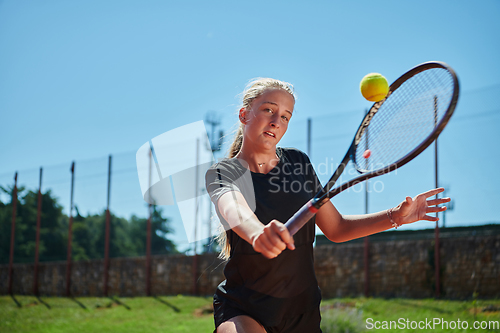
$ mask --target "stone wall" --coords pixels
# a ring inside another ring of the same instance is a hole
[[[196,279],[194,279],[193,256],[177,255],[152,256],[151,265],[151,295],[159,295],[193,294],[195,281],[198,295],[212,295],[215,288],[223,279],[223,262],[218,259],[216,254],[197,255],[197,268]],[[108,295],[133,296],[146,296],[146,257],[134,257],[130,258],[110,258]],[[104,296],[104,260],[99,260],[72,262],[70,288],[72,296]],[[65,296],[66,290],[66,262],[39,263],[39,295]],[[13,293],[22,295],[33,294],[34,264],[14,264],[13,269]],[[0,270],[0,294],[8,294],[8,265],[1,265]]]
[[[434,253],[434,240],[430,239],[414,240],[409,239],[394,241],[369,241],[369,295],[375,297],[395,297],[418,298],[434,297],[436,287]],[[500,298],[500,235],[490,235],[440,239],[440,288],[442,297],[453,299],[462,299],[471,298],[474,292],[481,298]],[[359,296],[364,294],[365,275],[364,270],[364,246],[362,242],[343,244],[331,244],[317,246],[315,252],[315,264],[317,277],[324,297],[336,297]]]
[[[369,250],[369,295],[376,297],[403,297],[412,298],[435,297],[434,257],[434,241],[432,237],[422,237],[425,239],[393,239],[370,237]],[[500,234],[466,236],[462,234],[460,238],[446,237],[440,240],[441,272],[441,289],[443,297],[452,299],[471,298],[475,291],[480,298],[500,298]],[[197,274],[193,269],[194,257],[181,255],[153,256],[151,264],[151,295],[193,294],[195,280],[198,295],[212,295],[218,283],[222,282],[224,263],[213,254],[197,255]],[[364,295],[364,254],[363,241],[338,244],[328,243],[315,247],[315,266],[319,284],[324,298]],[[110,260],[108,294],[124,296],[146,296],[146,261],[144,257],[135,258],[115,258]],[[73,296],[103,296],[103,260],[78,261],[72,264],[71,279],[71,292]],[[65,280],[66,262],[53,262],[39,264],[39,295],[64,296],[66,285]],[[13,290],[15,294],[33,294],[33,264],[15,264],[13,271]],[[0,265],[0,294],[8,294],[8,265]]]

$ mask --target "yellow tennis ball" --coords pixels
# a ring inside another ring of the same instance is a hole
[[[363,97],[369,101],[373,102],[377,102],[382,100],[386,97],[389,90],[389,86],[387,81],[385,77],[378,73],[370,73],[363,77],[360,84],[360,89]]]

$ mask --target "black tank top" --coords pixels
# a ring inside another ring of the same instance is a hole
[[[268,259],[255,251],[251,245],[231,230],[226,231],[231,250],[230,257],[224,269],[226,280],[219,285],[215,294],[216,298],[244,311],[261,322],[265,326],[275,326],[285,318],[299,315],[319,305],[321,298],[314,270],[313,244],[315,235],[315,218],[313,218],[294,235],[295,250],[285,250],[276,258]],[[267,174],[249,172],[237,159],[226,159],[212,166],[206,174],[206,186],[221,222],[227,228],[227,223],[218,212],[217,201],[225,193],[232,190],[241,192],[261,222],[267,224],[274,219],[284,223],[301,207],[321,189],[320,183],[306,154],[296,149],[278,148],[277,153],[280,159],[276,167]]]

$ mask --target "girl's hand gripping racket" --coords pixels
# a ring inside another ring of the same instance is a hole
[[[430,145],[440,134],[448,122],[454,111],[459,96],[459,85],[455,72],[447,64],[440,62],[428,62],[417,66],[406,73],[391,84],[387,97],[382,101],[374,103],[362,121],[350,146],[340,165],[328,182],[318,194],[308,202],[285,224],[289,231],[293,235],[314,216],[318,209],[330,199],[341,192],[361,182],[379,175],[388,173],[404,165],[416,157]],[[341,175],[349,161],[353,162],[354,166],[361,175],[335,188],[333,186]]]

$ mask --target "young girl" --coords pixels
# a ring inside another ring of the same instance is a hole
[[[319,308],[321,297],[314,271],[313,258],[313,245],[315,234],[315,224],[320,228],[327,238],[335,242],[342,242],[380,232],[393,227],[421,220],[437,221],[427,213],[444,211],[446,207],[436,206],[448,202],[450,198],[427,200],[444,189],[431,190],[412,198],[408,197],[396,207],[377,213],[355,216],[341,215],[330,201],[322,206],[314,217],[292,237],[283,223],[289,218],[321,189],[321,185],[306,154],[295,149],[277,147],[293,115],[295,100],[293,87],[288,83],[273,79],[265,78],[252,81],[244,92],[242,106],[239,112],[240,126],[228,158],[212,166],[206,174],[206,186],[221,222],[227,231],[221,235],[222,257],[228,260],[224,270],[226,279],[218,287],[214,296],[214,315],[216,332],[252,332],[313,333],[320,332],[320,313]]]

